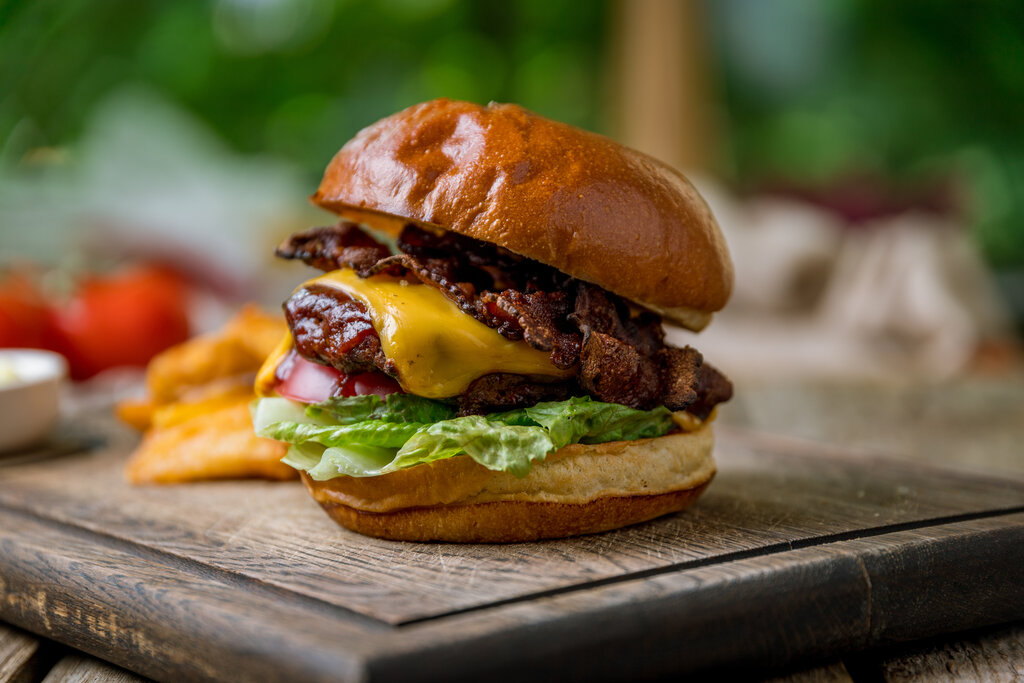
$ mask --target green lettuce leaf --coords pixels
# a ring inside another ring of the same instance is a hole
[[[557,447],[579,442],[593,444],[619,440],[632,440],[660,436],[668,432],[674,425],[671,411],[662,406],[650,411],[637,410],[618,404],[596,402],[587,397],[573,397],[566,401],[540,403],[522,410],[527,417],[548,430],[552,440]]]
[[[294,423],[318,425],[330,425],[331,422],[309,416],[303,405],[283,398],[263,398],[255,401],[250,405],[250,410],[256,435],[265,438],[274,438],[270,432],[276,425]]]
[[[378,418],[387,422],[407,422],[434,423],[454,418],[456,414],[456,408],[454,402],[429,399],[411,394],[400,394],[396,393],[388,395],[384,409],[379,411]]]
[[[349,424],[372,419],[387,422],[407,422],[430,423],[442,421],[455,416],[455,408],[450,402],[434,400],[410,394],[395,394],[388,395],[386,401],[373,394],[349,397],[334,397],[322,403],[307,406],[306,411],[308,416],[318,419],[328,419],[337,424]]]
[[[374,394],[358,396],[348,397],[335,397],[321,403],[306,406],[305,413],[307,417],[318,420],[339,425],[345,425],[367,420],[374,419],[374,412],[383,406],[382,398]]]
[[[281,398],[262,398],[252,406],[253,420],[257,435],[293,444],[283,461],[320,481],[340,476],[375,476],[411,466],[464,454],[489,469],[526,476],[534,462],[541,461],[551,452],[571,443],[594,443],[662,436],[674,427],[671,414],[664,406],[648,412],[591,400],[587,397],[537,404],[532,407],[483,416],[456,417],[452,402],[427,399],[407,394],[391,394],[385,401],[374,395],[334,399],[306,407]]]
[[[521,478],[528,474],[532,462],[544,459],[555,447],[545,428],[513,425],[491,421],[481,416],[468,416],[439,422],[428,426],[416,433],[399,451],[395,460],[396,467],[405,467],[420,463],[446,458],[465,453],[478,463],[492,470],[511,472]]]
[[[322,481],[332,479],[343,475],[356,477],[375,476],[395,470],[387,466],[393,461],[396,449],[354,445],[334,447],[327,447],[314,443],[308,442],[300,444],[292,445],[282,462],[300,470],[305,470],[313,480]]]
[[[342,446],[354,444],[382,447],[400,448],[425,425],[421,423],[391,423],[380,420],[367,420],[350,424],[331,426],[325,426],[294,422],[281,422],[268,427],[261,436],[294,444],[313,442],[326,446]]]
[[[315,480],[327,480],[341,475],[356,476],[375,476],[418,464],[465,454],[489,469],[509,472],[521,477],[527,475],[533,461],[543,460],[554,447],[545,430],[539,427],[512,426],[490,422],[481,416],[470,416],[436,423],[425,427],[418,425],[416,433],[400,448],[381,447],[364,441],[346,443],[344,439],[332,439],[294,441],[283,462],[306,472]],[[295,431],[293,425],[277,430],[280,435]],[[337,427],[339,433],[351,427]],[[336,445],[327,446],[327,440]]]

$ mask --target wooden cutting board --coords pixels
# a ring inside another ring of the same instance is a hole
[[[81,426],[102,438],[103,445],[57,457],[0,460],[0,618],[155,678],[255,680],[483,680],[525,678],[580,679],[654,678],[677,672],[770,666],[1024,617],[1024,480],[997,479],[904,463],[778,437],[721,430],[716,455],[720,472],[703,498],[690,510],[623,530],[575,539],[511,545],[410,544],[365,538],[335,526],[297,483],[229,482],[140,489],[124,484],[120,469],[136,437],[98,418]]]

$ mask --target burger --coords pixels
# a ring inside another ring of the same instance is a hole
[[[648,520],[686,507],[700,495],[714,475],[712,422],[716,405],[731,398],[732,386],[696,349],[666,345],[663,319],[699,331],[726,302],[732,286],[732,266],[718,226],[704,201],[681,174],[652,158],[602,137],[506,104],[483,105],[440,99],[408,108],[365,128],[333,157],[312,202],[340,216],[339,223],[294,234],[276,249],[279,257],[303,261],[322,272],[297,288],[283,306],[289,332],[258,373],[253,416],[257,434],[290,444],[284,462],[297,469],[315,500],[341,525],[367,535],[397,540],[469,542],[514,542],[598,532]]]

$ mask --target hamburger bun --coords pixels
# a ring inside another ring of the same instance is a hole
[[[302,478],[314,498],[337,523],[359,533],[392,540],[466,542],[516,542],[594,533],[646,521],[688,507],[702,492],[716,472],[712,456],[713,438],[711,426],[706,424],[696,431],[676,433],[653,439],[612,442],[594,445],[575,444],[564,447],[533,466],[526,478],[487,469],[463,455],[371,478],[342,477],[316,482],[303,472]]]
[[[334,156],[313,199],[317,205],[352,219],[386,229],[394,219],[447,230],[492,243],[609,290],[691,329],[701,330],[725,304],[731,292],[734,271],[718,225],[704,201],[683,176],[665,164],[604,137],[538,116],[514,104],[493,104],[486,106],[442,99],[407,108],[364,129]]]

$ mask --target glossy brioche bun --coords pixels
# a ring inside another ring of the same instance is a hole
[[[709,424],[694,432],[675,433],[658,438],[590,445],[577,444],[564,447],[533,466],[527,477],[520,479],[509,473],[490,471],[464,455],[374,477],[342,477],[320,482],[301,475],[313,496],[337,523],[365,535],[406,541],[489,542],[527,541],[599,532],[645,521],[685,508],[699,496],[716,472],[712,457],[713,435]]]
[[[322,207],[358,221],[385,228],[394,221],[373,222],[374,217],[385,216],[446,229],[498,245],[605,288],[692,329],[702,329],[729,298],[733,279],[732,263],[717,224],[705,202],[681,174],[657,160],[601,136],[538,116],[514,104],[493,104],[486,106],[441,99],[410,107],[364,129],[338,152],[327,168],[313,201]]]

